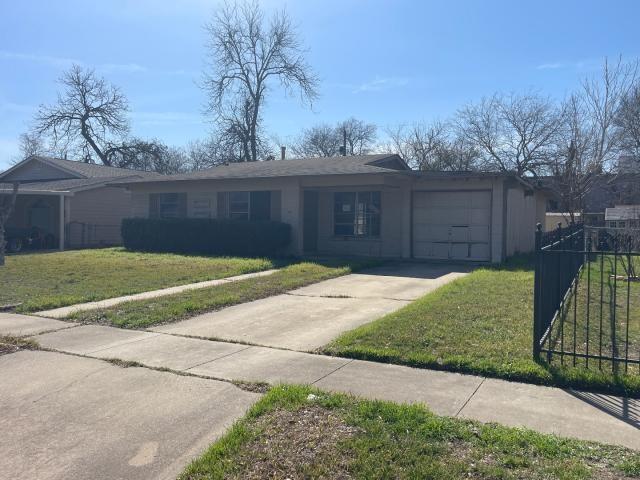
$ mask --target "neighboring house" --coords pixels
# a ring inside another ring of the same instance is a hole
[[[412,171],[398,155],[366,155],[228,164],[193,173],[121,182],[132,192],[133,216],[156,218],[190,217],[195,218],[229,218],[243,220],[275,220],[289,223],[292,228],[291,254],[361,255],[379,257],[498,262],[511,254],[533,250],[536,222],[544,222],[546,195],[513,174],[427,172]]]
[[[39,156],[32,156],[0,174],[0,194],[10,192],[14,181],[20,183],[15,209],[7,225],[9,234],[17,235],[39,235],[42,247],[52,248],[113,245],[121,244],[120,225],[122,219],[131,215],[131,194],[124,189],[108,185],[115,180],[153,178],[161,176],[154,173],[144,172]]]
[[[606,208],[605,213],[605,226],[608,228],[617,228],[621,229],[628,228],[640,228],[640,205],[617,205],[612,208]]]

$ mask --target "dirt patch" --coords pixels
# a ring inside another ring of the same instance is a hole
[[[355,435],[360,429],[348,425],[334,412],[318,406],[309,406],[293,412],[281,409],[275,410],[259,418],[251,427],[255,431],[259,432],[256,438],[243,448],[243,453],[237,458],[238,472],[233,478],[252,479],[290,479],[315,478],[348,479],[352,478],[347,468],[349,455],[340,449],[340,442]]]

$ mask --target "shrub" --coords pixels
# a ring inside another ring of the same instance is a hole
[[[281,222],[269,221],[259,221],[251,222],[234,220],[181,218],[175,219],[159,219],[129,218],[123,220],[121,226],[123,242],[126,249],[137,251],[160,252],[217,255],[238,255],[253,256],[272,255],[278,253],[290,243],[291,231],[290,225]]]

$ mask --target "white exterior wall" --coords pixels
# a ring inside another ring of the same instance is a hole
[[[120,187],[103,187],[94,189],[78,192],[68,199],[68,214],[66,219],[68,232],[67,243],[70,247],[93,245],[118,245],[122,243],[120,226],[123,218],[132,217],[132,193]]]
[[[508,256],[520,253],[527,253],[533,251],[535,244],[535,232],[537,223],[544,223],[544,219],[546,207],[546,198],[542,194],[535,192],[527,194],[524,188],[520,186],[508,189],[507,200],[507,224],[506,247],[506,255]]]

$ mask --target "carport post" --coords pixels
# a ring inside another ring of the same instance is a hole
[[[64,250],[65,240],[65,198],[64,194],[60,194],[59,199],[59,250],[62,251]]]

